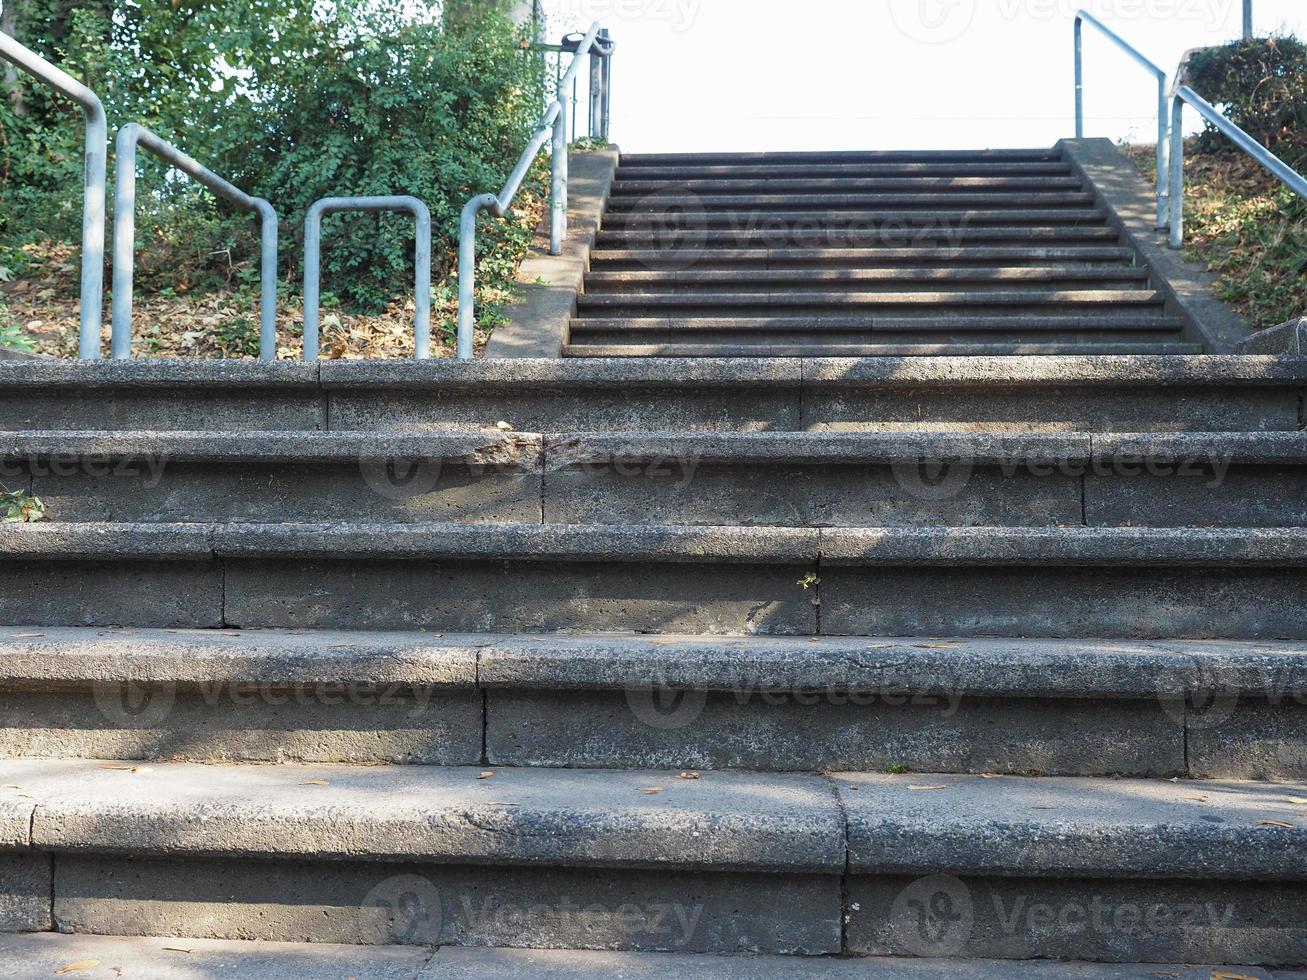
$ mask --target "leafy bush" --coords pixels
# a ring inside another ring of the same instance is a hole
[[[1307,44],[1291,36],[1252,40],[1195,52],[1190,59],[1188,69],[1189,85],[1217,106],[1235,123],[1296,167],[1307,163]],[[1210,127],[1199,143],[1203,152],[1221,152],[1232,146],[1226,137]]]
[[[449,33],[441,29],[438,3],[394,4],[363,0],[287,5],[277,0],[124,0],[79,6],[53,31],[50,11],[68,7],[65,0],[22,0],[25,29],[20,39],[92,85],[104,99],[112,128],[138,120],[252,194],[270,199],[282,219],[280,277],[294,287],[300,281],[304,214],[314,199],[338,195],[411,194],[423,199],[434,213],[436,281],[452,266],[459,213],[468,196],[499,188],[522,148],[545,100],[545,74],[538,56],[526,49],[527,35],[489,5]],[[138,286],[144,291],[180,293],[230,285],[254,292],[258,277],[256,224],[142,153],[138,197]],[[0,245],[18,246],[41,239],[80,242],[82,122],[79,110],[35,84],[25,83],[21,115],[9,100],[0,99]],[[375,312],[412,290],[412,219],[403,215],[331,216],[324,236],[323,285],[356,311]],[[530,231],[509,223],[484,224],[481,261],[492,286],[524,246]],[[247,346],[243,328],[231,346]]]

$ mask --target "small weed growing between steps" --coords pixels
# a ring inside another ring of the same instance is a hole
[[[0,482],[0,523],[26,523],[43,521],[46,516],[45,508],[40,499],[23,491],[11,491]]]

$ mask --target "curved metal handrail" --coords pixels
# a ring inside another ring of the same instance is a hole
[[[1168,96],[1167,73],[1090,13],[1082,9],[1077,12],[1074,25],[1075,45],[1075,111],[1076,139],[1084,139],[1083,23],[1089,23],[1156,78],[1158,85],[1157,195],[1157,229],[1166,228],[1168,219],[1168,200],[1170,196],[1170,177],[1168,163]]]
[[[111,354],[114,359],[131,358],[135,228],[136,152],[138,145],[240,209],[259,215],[261,232],[261,301],[260,358],[267,361],[276,359],[276,327],[278,220],[275,210],[267,200],[250,196],[139,124],[130,123],[120,128],[116,144],[115,203]]]
[[[568,69],[559,82],[555,100],[551,103],[500,194],[484,194],[471,198],[462,210],[460,225],[459,271],[459,301],[457,335],[457,357],[465,360],[474,358],[476,242],[476,219],[483,210],[502,218],[513,202],[533,162],[552,132],[551,160],[552,166],[550,220],[550,254],[560,255],[567,232],[568,200],[568,121],[561,95],[575,78],[584,56],[593,51],[605,59],[611,57],[612,43],[601,36],[601,25],[596,21],[577,46],[575,55]],[[608,117],[606,107],[601,117]]]
[[[415,223],[415,359],[424,360],[430,357],[431,259],[432,218],[428,206],[415,196],[336,197],[320,199],[309,208],[305,223],[304,313],[303,360],[316,362],[319,352],[319,318],[321,275],[320,249],[322,217],[329,213],[357,211],[403,211],[413,214]]]
[[[1223,114],[1188,85],[1179,85],[1173,97],[1171,128],[1171,167],[1170,246],[1176,249],[1182,248],[1184,241],[1184,156],[1183,123],[1184,103],[1189,103],[1210,123],[1230,139],[1242,150],[1269,170],[1298,195],[1307,200],[1307,178],[1300,174]]]
[[[79,355],[81,359],[99,359],[101,355],[105,213],[108,129],[103,105],[93,91],[35,53],[7,34],[0,33],[0,55],[38,80],[71,98],[82,107],[86,120],[82,253],[80,302]]]

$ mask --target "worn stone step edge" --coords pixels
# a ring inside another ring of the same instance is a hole
[[[748,691],[835,690],[839,691],[942,690],[973,697],[1175,699],[1201,694],[1301,690],[1307,688],[1307,643],[1286,641],[1159,641],[890,637],[815,637],[811,638],[595,634],[446,634],[325,630],[191,630],[66,627],[18,628],[0,628],[0,685],[11,689],[56,690],[136,683],[187,686],[221,684],[279,685],[324,684],[383,685],[461,690],[621,691],[625,690]]]
[[[1055,980],[1118,980],[1123,977],[1165,977],[1177,980],[1209,980],[1219,970],[1256,980],[1307,980],[1307,972],[1245,966],[1077,963],[1054,961],[757,956],[457,947],[375,946],[181,938],[74,935],[49,932],[0,935],[0,957],[14,976],[47,977],[73,963],[95,961],[121,968],[123,977],[156,980],[194,980],[198,976],[236,980],[323,980],[329,976],[359,980],[665,980],[671,976],[685,980],[903,980],[930,977],[940,980]]]
[[[819,222],[839,226],[844,222],[911,222],[917,219],[927,219],[933,224],[948,222],[1010,224],[1095,223],[1104,221],[1108,213],[1096,207],[1011,208],[1007,207],[983,208],[942,208],[938,202],[930,209],[878,209],[853,206],[820,210],[706,210],[701,207],[692,213],[667,213],[664,209],[675,205],[657,201],[653,210],[646,212],[611,209],[605,212],[604,230],[615,230],[628,227],[652,226],[663,229],[673,226],[696,230],[717,225],[745,228],[766,221],[770,229],[772,222]]]
[[[780,564],[838,566],[934,566],[1307,567],[1307,528],[963,527],[825,528],[635,525],[448,524],[444,523],[385,524],[346,523],[316,524],[149,524],[85,522],[0,525],[0,558],[25,561],[192,561],[292,558],[317,560],[573,562],[584,563]]]
[[[849,150],[733,152],[623,153],[620,159],[623,166],[716,161],[727,163],[787,162],[867,162],[888,161],[911,162],[960,161],[997,161],[1044,162],[1062,160],[1062,153],[1056,148],[1033,147],[1029,148],[958,150]]]
[[[0,760],[0,839],[7,848],[61,852],[296,860],[398,861],[841,875],[851,873],[1190,878],[1307,881],[1307,824],[1297,800],[1307,789],[1289,784],[1069,777],[985,777],[932,774],[926,790],[919,775],[852,773],[820,775],[707,771],[682,779],[677,772],[415,766],[123,764],[107,760],[19,760]]]
[[[580,464],[688,459],[707,464],[759,464],[860,465],[938,460],[990,465],[1055,462],[1077,464],[1134,459],[1206,461],[1260,465],[1307,465],[1307,432],[1051,433],[964,432],[644,432],[640,431],[598,432],[389,435],[367,432],[165,432],[150,430],[92,431],[19,431],[0,433],[0,460],[26,461],[91,457],[108,460],[156,457],[165,462],[225,462],[263,464],[311,462],[355,464],[391,460],[434,460],[478,466],[507,466],[529,472]]]
[[[690,306],[790,306],[829,305],[889,306],[926,305],[935,306],[1080,305],[1162,305],[1164,295],[1154,290],[1127,290],[1105,289],[1083,290],[1040,290],[979,292],[960,289],[951,291],[919,292],[888,292],[842,291],[799,293],[793,291],[769,292],[728,291],[671,293],[639,291],[587,293],[578,297],[579,307]]]
[[[649,284],[663,287],[707,283],[781,283],[962,281],[1003,283],[1013,281],[1074,280],[1147,280],[1150,274],[1146,268],[1126,266],[1118,267],[1067,265],[1059,266],[971,267],[918,268],[905,266],[865,269],[816,268],[783,270],[694,270],[591,271],[586,278],[587,285]]]
[[[694,310],[679,311],[676,317],[625,315],[609,310],[595,310],[599,315],[583,312],[573,317],[571,324],[572,332],[600,330],[623,331],[682,331],[743,330],[761,333],[772,331],[809,333],[817,343],[825,333],[843,331],[930,331],[1020,331],[1034,335],[1055,330],[1076,331],[1099,330],[1180,330],[1183,320],[1163,315],[1160,307],[1155,311],[1116,312],[1112,309],[1073,315],[1033,313],[997,314],[988,312],[966,313],[953,309],[913,314],[844,314],[825,311],[808,315],[729,315],[730,311],[711,307],[705,314]],[[949,337],[944,343],[965,343],[961,338]]]
[[[564,358],[616,359],[620,357],[677,360],[696,357],[705,358],[791,357],[796,359],[825,358],[836,359],[854,356],[889,358],[933,357],[1050,356],[1095,355],[1187,356],[1201,354],[1201,345],[1189,343],[1094,343],[890,344],[759,344],[754,346],[719,342],[668,344],[569,344],[562,349]]]
[[[355,389],[400,390],[493,390],[497,388],[625,388],[635,385],[657,389],[736,386],[768,387],[809,385],[863,387],[1060,387],[1071,384],[1105,387],[1156,387],[1160,385],[1297,385],[1307,382],[1307,358],[1281,355],[1169,355],[1129,354],[1107,357],[1071,354],[1047,357],[937,357],[908,360],[893,357],[668,359],[653,362],[621,357],[573,363],[560,359],[491,359],[464,363],[442,359],[425,362],[341,361],[314,363],[205,360],[147,360],[86,362],[58,360],[0,362],[0,390],[52,392],[56,390],[91,391],[171,388],[244,390],[293,388],[323,391]]]

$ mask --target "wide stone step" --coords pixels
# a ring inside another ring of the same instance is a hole
[[[617,179],[621,181],[642,180],[668,180],[677,182],[701,178],[764,179],[778,178],[877,177],[981,177],[1038,176],[1069,177],[1074,174],[1070,165],[1062,161],[1028,162],[1012,161],[948,162],[832,162],[811,163],[719,164],[695,163],[677,164],[623,165],[618,168]]]
[[[630,212],[607,210],[603,223],[603,232],[655,230],[660,233],[682,231],[689,236],[706,229],[750,230],[756,228],[773,234],[787,230],[806,231],[827,226],[832,233],[838,233],[846,227],[867,228],[890,226],[902,234],[905,222],[912,231],[919,225],[930,227],[949,226],[961,228],[977,225],[1028,225],[1032,227],[1071,224],[1096,225],[1105,222],[1107,213],[1100,209],[1079,207],[1019,208],[988,207],[968,209],[946,208],[935,202],[910,210],[840,208],[808,210],[765,209],[727,210],[692,208],[659,200],[650,210]]]
[[[664,230],[601,229],[596,236],[596,247],[601,249],[636,246],[676,252],[685,260],[688,252],[762,245],[775,248],[809,245],[825,248],[856,247],[873,250],[880,247],[899,248],[942,241],[956,247],[966,243],[1117,243],[1121,234],[1106,224],[1062,225],[1006,224],[988,225],[940,220],[909,226],[902,222],[886,222],[881,228],[853,222],[845,227],[814,227],[798,222],[789,227],[748,227],[717,229],[671,228]]]
[[[844,308],[873,307],[922,307],[935,316],[946,315],[949,308],[980,306],[1029,307],[1131,306],[1160,308],[1165,303],[1165,294],[1147,289],[1122,290],[1104,289],[1077,290],[1029,289],[1020,290],[981,291],[967,290],[895,292],[853,290],[797,292],[790,290],[771,292],[747,289],[673,292],[644,292],[634,291],[584,293],[576,299],[581,316],[592,310],[634,309],[649,307],[733,308],[772,309],[779,307],[805,307],[828,306]]]
[[[1299,430],[1300,400],[1307,383],[1307,360],[1266,356],[1155,356],[1118,349],[1119,357],[1087,346],[1053,357],[822,357],[821,347],[804,346],[787,358],[757,356],[769,352],[754,346],[741,358],[669,358],[591,357],[573,359],[400,362],[334,362],[266,365],[251,361],[0,361],[0,429],[441,431],[494,429],[500,420],[522,432],[625,430],[695,430],[1234,431]]]
[[[896,980],[925,977],[953,980],[988,980],[998,975],[1019,980],[1144,978],[1153,975],[1185,980],[1208,980],[1219,970],[1257,980],[1305,980],[1307,973],[1251,967],[1184,966],[1177,964],[1108,965],[1079,962],[914,959],[859,957],[722,956],[676,953],[624,953],[559,950],[396,947],[365,947],[315,943],[271,943],[254,941],[117,937],[40,933],[0,937],[0,957],[22,976],[48,976],[71,963],[92,960],[122,964],[123,976],[162,980],[190,980],[198,974],[215,978],[275,978],[279,980],[322,980],[326,977],[352,977],[356,980],[612,980],[662,980],[669,976],[697,980]]]
[[[612,199],[616,200],[656,193],[697,194],[706,196],[766,193],[784,194],[796,200],[810,194],[853,193],[881,193],[958,192],[962,193],[1028,191],[1044,193],[1066,192],[1075,193],[1084,190],[1083,180],[1076,176],[925,176],[879,177],[838,176],[825,178],[801,177],[764,178],[749,177],[741,178],[722,177],[680,180],[668,179],[627,179],[619,174],[611,186]]]
[[[0,441],[0,475],[11,489],[21,488],[43,499],[50,522],[315,522],[336,514],[357,514],[375,521],[496,523],[817,526],[983,525],[1294,526],[1307,524],[1307,435],[1301,433],[1049,434],[589,432],[554,434],[205,433],[128,431],[67,433],[17,432]]]
[[[832,283],[851,284],[876,283],[878,289],[908,289],[923,283],[966,283],[968,289],[987,287],[1012,289],[1011,283],[1058,283],[1061,289],[1073,288],[1061,284],[1084,283],[1107,289],[1128,289],[1149,279],[1151,273],[1146,268],[1065,265],[1061,266],[997,267],[924,267],[745,269],[686,270],[656,269],[617,271],[593,270],[586,277],[586,293],[637,287],[641,289],[682,290],[706,285],[743,286],[751,291],[776,287],[819,289],[829,288]]]
[[[1202,345],[1189,343],[1129,342],[1091,342],[1069,341],[1057,343],[1015,342],[997,343],[899,343],[869,344],[854,342],[835,344],[816,342],[789,342],[777,344],[741,343],[625,343],[613,340],[603,344],[575,343],[564,346],[563,356],[570,358],[712,358],[789,357],[794,358],[905,357],[939,356],[952,357],[1065,356],[1172,356],[1201,354]]]
[[[610,198],[605,214],[605,224],[613,217],[625,222],[637,216],[659,215],[668,219],[680,208],[691,222],[705,213],[743,211],[749,216],[772,220],[791,211],[809,217],[826,209],[834,209],[839,216],[846,217],[851,210],[876,212],[897,207],[951,211],[963,208],[1003,209],[1024,209],[1093,208],[1096,199],[1092,194],[1076,190],[1010,192],[941,190],[935,192],[862,194],[850,193],[701,194],[672,188],[665,192],[617,195]]]
[[[955,247],[799,248],[718,248],[681,253],[654,248],[642,249],[598,248],[591,255],[592,269],[603,269],[618,265],[638,270],[700,270],[716,268],[813,269],[875,269],[931,265],[946,269],[962,269],[969,266],[1018,265],[1042,266],[1052,262],[1097,263],[1115,268],[1130,267],[1134,261],[1133,251],[1115,246],[1039,246],[1025,247],[972,245]]]
[[[698,311],[675,310],[678,316],[615,316],[601,305],[594,307],[594,314],[572,318],[571,327],[572,338],[601,330],[615,335],[630,334],[635,342],[641,342],[636,335],[654,333],[685,334],[721,333],[753,334],[794,333],[819,344],[830,334],[905,333],[948,334],[932,338],[937,342],[965,342],[969,333],[1022,333],[1035,340],[1044,334],[1118,330],[1129,333],[1145,331],[1179,333],[1185,325],[1180,318],[1165,316],[1161,306],[1119,310],[1116,304],[1096,311],[1091,304],[1077,313],[1012,313],[1008,308],[981,307],[982,312],[963,312],[956,306],[937,311],[923,308],[905,311],[892,309],[887,313],[836,313],[763,315],[694,315]]]
[[[60,929],[68,932],[435,946],[541,946],[650,951],[1044,958],[1055,955],[1119,963],[1162,960],[1301,963],[1307,953],[1307,840],[1295,786],[1247,782],[889,775],[851,773],[829,776],[704,772],[687,779],[675,771],[514,770],[481,767],[219,766],[11,759],[2,763],[10,930]],[[934,909],[933,928],[920,928],[921,909]]]
[[[1307,646],[1289,642],[1063,640],[872,637],[830,638],[379,633],[336,631],[102,629],[46,627],[0,630],[0,757],[110,758],[149,761],[329,762],[625,769],[803,771],[886,770],[933,772],[1269,779],[1307,779]]]
[[[1046,148],[1017,148],[1009,149],[947,150],[821,151],[665,153],[623,153],[620,162],[622,166],[680,165],[690,164],[719,164],[905,162],[911,163],[1005,161],[1026,162],[1044,162],[1062,159],[1059,150]]]
[[[81,524],[16,525],[0,528],[0,549],[9,577],[0,601],[0,624],[16,626],[76,626],[420,629],[476,631],[558,630],[813,635],[922,635],[1250,639],[1307,638],[1307,614],[1299,600],[1307,581],[1307,529],[1299,528],[934,527],[824,528],[417,524]]]

